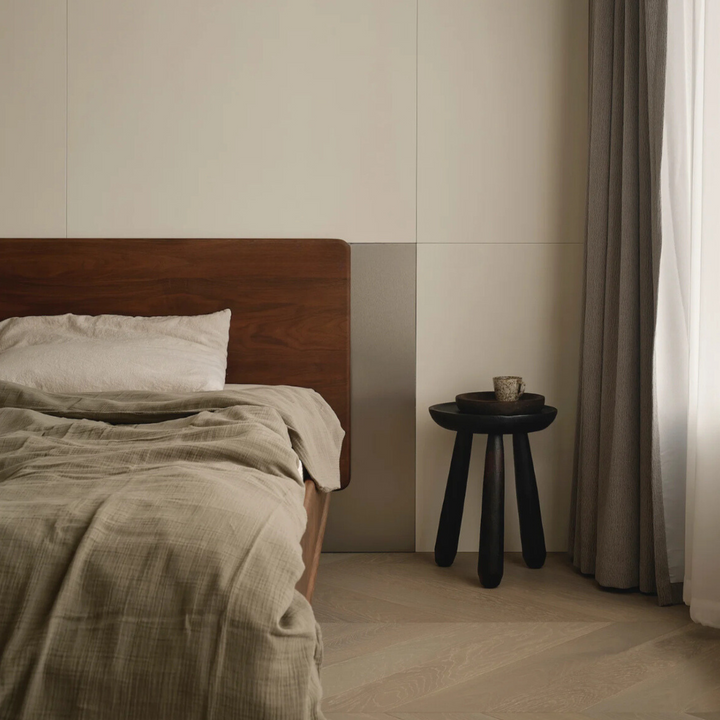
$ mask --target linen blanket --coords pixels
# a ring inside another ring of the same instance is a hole
[[[283,720],[321,718],[319,673],[322,645],[312,608],[294,588],[304,569],[299,545],[306,523],[297,457],[323,490],[339,487],[339,455],[343,432],[329,406],[312,390],[286,387],[243,386],[232,390],[182,395],[128,392],[59,396],[0,381],[0,718],[32,719],[180,720],[184,719]]]

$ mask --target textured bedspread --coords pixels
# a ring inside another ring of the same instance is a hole
[[[303,484],[297,468],[297,457],[325,490],[339,486],[338,461],[343,432],[334,414],[317,394],[304,389],[254,387],[190,395],[123,393],[69,396],[51,395],[0,382],[0,718],[143,720],[224,719],[247,720],[319,718],[321,641],[310,605],[294,588],[304,569],[299,542],[304,531]]]

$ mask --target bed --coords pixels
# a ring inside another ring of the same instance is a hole
[[[284,385],[315,389],[333,410],[346,433],[340,457],[340,486],[345,487],[349,481],[349,247],[339,240],[198,240],[88,239],[30,240],[0,240],[0,320],[10,317],[69,313],[91,315],[108,314],[154,316],[161,315],[200,315],[228,308],[232,311],[227,374],[227,384]],[[304,572],[295,587],[311,601],[328,509],[329,494],[321,492],[309,476],[304,481],[304,505],[308,523],[301,541]],[[227,717],[218,707],[205,717]],[[313,717],[314,710],[298,711],[297,717]],[[2,699],[3,678],[0,664],[0,703]]]

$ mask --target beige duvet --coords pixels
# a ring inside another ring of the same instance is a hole
[[[304,531],[303,483],[297,469],[297,457],[320,486],[328,490],[339,486],[338,462],[343,432],[333,413],[317,393],[303,389],[254,387],[188,395],[126,393],[56,396],[0,381],[0,718],[37,719],[177,720],[195,718],[247,720],[319,718],[321,641],[310,605],[294,588],[303,571],[299,541]]]

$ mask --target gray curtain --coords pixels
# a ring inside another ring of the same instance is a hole
[[[589,109],[589,153],[584,318],[577,439],[570,546],[573,562],[583,573],[592,574],[602,586],[656,592],[663,605],[681,599],[669,582],[654,414],[653,353],[661,236],[660,207],[660,168],[662,141],[667,19],[667,0],[590,0]]]

